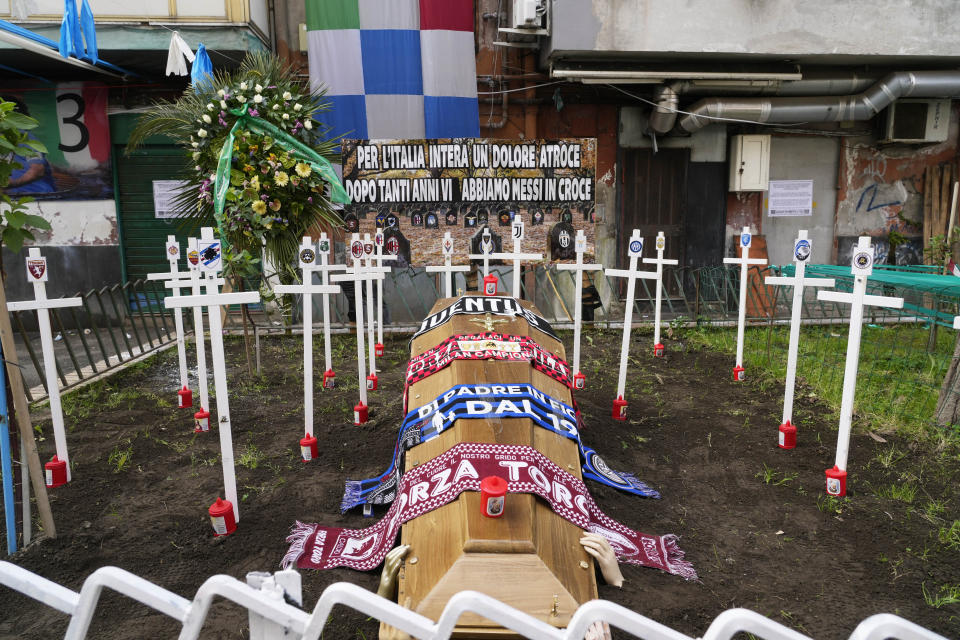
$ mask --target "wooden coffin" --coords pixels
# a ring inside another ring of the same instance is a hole
[[[455,501],[411,520],[402,527],[401,543],[412,547],[399,574],[398,603],[436,621],[452,595],[466,589],[482,592],[555,626],[564,628],[579,605],[598,596],[593,561],[578,542],[583,530],[554,513],[546,502],[529,494],[507,494],[504,516],[490,519],[481,514],[480,493],[464,492]],[[580,456],[575,442],[534,425],[530,419],[508,419],[461,419],[439,436],[406,452],[405,471],[432,459],[459,442],[518,444],[531,446],[580,479]],[[527,383],[572,406],[570,390],[525,362],[483,361],[455,361],[446,368],[412,385],[408,397],[408,411],[424,405],[457,384]],[[410,357],[419,356],[450,336],[485,332],[485,316],[463,314],[413,340]],[[491,315],[497,333],[527,335],[553,354],[566,360],[563,344],[528,326],[526,319]],[[485,638],[518,636],[479,616],[467,613],[459,621],[455,636]],[[407,638],[383,624],[380,638]],[[435,313],[452,304],[456,298],[439,299],[430,312]],[[536,312],[534,305],[524,302],[524,306]]]

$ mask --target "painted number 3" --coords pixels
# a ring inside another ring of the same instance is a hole
[[[79,141],[74,144],[65,144],[62,140],[67,137],[61,134],[61,142],[58,146],[61,151],[68,152],[77,152],[87,147],[90,137],[89,131],[82,120],[85,109],[85,103],[83,99],[80,95],[73,93],[65,93],[57,96],[58,110],[61,116],[61,122],[65,125],[71,125],[75,127],[79,130]],[[68,101],[74,102],[74,113],[67,115],[60,110],[59,105]]]

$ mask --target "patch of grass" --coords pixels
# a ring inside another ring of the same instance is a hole
[[[925,603],[930,606],[936,608],[940,608],[946,605],[960,603],[960,584],[955,585],[947,584],[941,585],[936,592],[928,591],[925,582],[922,585],[922,592]]]
[[[249,443],[248,443],[245,448],[240,454],[237,459],[237,463],[241,466],[252,470],[257,468],[265,458],[265,454],[254,445]]]
[[[816,500],[816,504],[819,511],[833,515],[837,515],[842,514],[844,502],[836,496],[820,494]]]
[[[935,522],[940,520],[940,516],[945,512],[946,506],[942,500],[932,500],[923,506],[923,514],[924,518],[931,522]]]
[[[937,536],[940,543],[948,549],[955,550],[960,550],[960,520],[954,520],[950,526],[948,527],[943,526],[939,528]]]
[[[874,458],[883,468],[888,469],[905,456],[906,454],[894,446],[887,449],[879,454]]]
[[[915,485],[907,483],[895,483],[880,489],[877,493],[878,497],[901,501],[907,503],[912,503],[916,496],[917,489]]]
[[[755,474],[755,477],[759,479],[766,484],[770,484],[777,486],[789,484],[793,480],[797,478],[799,474],[795,473],[789,474],[780,472],[763,462],[763,469]]]
[[[116,445],[108,457],[108,462],[113,468],[113,473],[119,473],[129,468],[131,464],[133,455],[133,447],[129,440],[125,441],[126,447],[124,447],[120,444]]]

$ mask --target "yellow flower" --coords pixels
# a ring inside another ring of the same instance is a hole
[[[258,176],[253,176],[249,181],[249,187],[255,191],[259,191],[260,187],[259,178]]]
[[[297,175],[304,178],[309,176],[313,170],[309,164],[302,162],[296,164],[295,169]]]
[[[280,187],[287,186],[289,177],[287,173],[282,171],[275,172],[274,178],[275,184]]]
[[[260,200],[258,200],[253,203],[252,208],[254,212],[261,215],[265,213],[267,209],[266,203]]]

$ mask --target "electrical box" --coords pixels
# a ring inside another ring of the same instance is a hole
[[[541,0],[513,0],[512,11],[512,27],[520,29],[535,29],[541,27],[540,10]]]
[[[731,138],[731,149],[729,159],[729,190],[733,192],[754,191],[764,191],[768,190],[771,135],[738,135]]]
[[[951,99],[941,100],[897,100],[887,108],[883,142],[898,143],[930,143],[947,141],[951,109]]]

